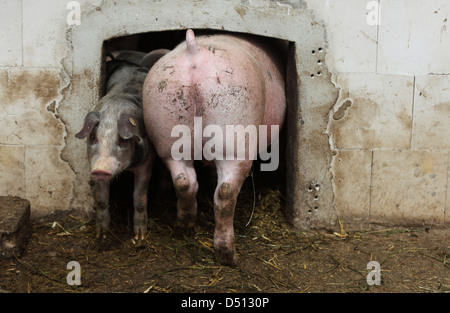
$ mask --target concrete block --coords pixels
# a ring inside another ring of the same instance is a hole
[[[28,67],[61,67],[60,61],[66,56],[69,46],[66,40],[66,33],[68,28],[67,17],[70,11],[66,8],[68,1],[48,0],[22,0],[23,16],[23,66]]]
[[[30,211],[30,205],[29,201],[18,197],[11,197],[0,197],[0,258],[20,257],[25,248],[31,234]]]
[[[380,0],[380,16],[378,56],[378,73],[422,75],[432,73],[439,74],[450,73],[450,56],[448,52],[450,48],[450,35],[448,18],[450,14],[450,7],[447,0],[431,0],[427,1],[415,0],[400,0],[396,1]]]
[[[374,151],[373,158],[372,191],[370,217],[371,221],[401,225],[429,223],[430,224],[442,224],[444,220],[448,166],[448,152],[410,151]]]
[[[0,30],[1,28],[0,45],[0,66],[22,66],[22,5],[21,1],[17,1],[1,0],[0,3],[1,10],[0,11]]]
[[[62,144],[64,135],[64,125],[62,121],[58,119],[58,105],[59,101],[62,97],[59,92],[60,76],[60,70],[56,69],[50,69],[34,68],[30,69],[22,68],[2,68],[0,71],[0,123],[2,127],[0,134],[0,144],[28,145],[43,144]]]
[[[340,96],[332,112],[330,132],[334,143],[334,147],[338,149],[406,149],[410,147],[411,135],[413,93],[413,77],[390,75],[366,74],[338,74],[335,81],[342,89]]]
[[[412,149],[433,149],[435,150],[450,149],[450,87],[450,76],[420,76],[416,77],[416,84],[414,102],[414,108],[412,144]]]
[[[450,151],[448,154],[448,162],[447,171],[448,169],[447,178],[447,194],[446,199],[445,214],[444,212],[445,219],[444,221],[447,226],[450,226]]]
[[[333,72],[367,72],[372,73],[376,71],[377,45],[377,26],[367,23],[367,1],[353,0],[344,1],[340,0],[307,0],[307,7],[313,11],[317,18],[323,20],[327,28],[328,52],[326,58],[328,65]]]
[[[0,195],[10,195],[14,196],[25,197],[25,166],[24,162],[25,154],[25,148],[22,146],[6,146],[0,145],[0,173],[2,173],[0,176]]]
[[[60,148],[54,146],[38,145],[26,147],[25,157],[26,173],[26,192],[27,198],[30,202],[33,208],[32,219],[38,218],[42,216],[51,214],[58,210],[63,210],[69,207],[72,196],[71,193],[74,174],[69,165],[60,158]]]
[[[334,195],[334,201],[340,217],[345,224],[352,223],[367,222],[369,218],[370,200],[370,194],[372,151],[367,151],[350,150],[352,151],[337,151],[332,163]]]

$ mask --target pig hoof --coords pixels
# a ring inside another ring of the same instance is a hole
[[[98,229],[96,233],[96,239],[100,240],[104,239],[103,240],[107,238],[106,232],[107,232],[106,230]]]
[[[144,240],[146,236],[146,232],[139,231],[138,233],[135,233],[134,240],[140,242],[138,241],[142,241]]]
[[[188,222],[184,221],[183,222],[177,221],[177,226],[178,228],[187,230],[192,229],[195,225],[195,221]]]
[[[135,237],[134,235],[134,240],[144,240],[147,235],[147,227],[146,223],[139,223],[141,224],[136,224],[134,227],[134,231]]]
[[[107,238],[106,234],[97,234],[96,237],[96,239],[101,240],[105,240]]]
[[[216,249],[216,256],[219,263],[223,265],[232,266],[232,267],[237,266],[237,255],[234,249],[230,250],[231,249],[225,249],[221,248],[223,249]]]
[[[188,237],[194,237],[196,233],[195,227],[194,226],[187,228],[189,227],[181,227],[177,225],[177,227],[175,228],[173,233],[175,237],[181,238]]]
[[[194,215],[185,215],[185,216],[177,218],[177,227],[179,228],[186,229],[190,229],[194,227],[196,220],[196,216]]]

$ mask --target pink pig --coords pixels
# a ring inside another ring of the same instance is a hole
[[[196,131],[194,121],[201,117],[201,131],[205,131],[210,125],[217,125],[225,133],[228,125],[256,126],[265,125],[267,130],[267,141],[258,143],[264,149],[277,138],[285,116],[285,106],[284,67],[276,48],[266,44],[258,38],[246,35],[219,34],[195,37],[192,29],[186,32],[186,41],[164,56],[153,66],[146,78],[143,89],[144,119],[148,135],[158,154],[170,172],[178,200],[177,205],[177,226],[187,228],[194,226],[197,212],[197,202],[196,197],[198,185],[193,162],[199,155],[193,155],[199,143],[194,137],[188,146],[191,150],[188,158],[179,159],[173,157],[173,146],[177,142],[179,134],[173,131],[177,125],[182,125],[192,133]],[[217,174],[217,185],[214,195],[215,228],[214,237],[214,245],[218,262],[227,265],[236,265],[237,259],[234,241],[233,219],[237,197],[255,158],[256,148],[249,144],[249,136],[237,133],[236,140],[215,140],[215,157],[206,164],[216,167]],[[231,143],[238,145],[244,141],[248,151],[243,158],[239,158],[237,148],[232,157],[224,155]],[[208,138],[202,138],[200,150],[209,142]],[[273,132],[271,126],[279,126]],[[217,158],[218,152],[224,154]]]

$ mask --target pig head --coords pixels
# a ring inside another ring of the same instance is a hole
[[[95,111],[89,112],[86,116],[84,126],[80,132],[76,134],[77,138],[82,139],[88,136],[88,157],[91,167],[91,177],[97,181],[108,181],[119,174],[126,169],[133,168],[147,156],[149,152],[149,143],[142,126],[142,114],[137,111],[133,112],[106,110],[101,113]]]

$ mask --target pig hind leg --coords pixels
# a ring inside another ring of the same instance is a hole
[[[177,204],[177,226],[184,229],[191,228],[194,226],[196,220],[197,210],[197,202],[196,197],[198,189],[198,184],[194,167],[193,161],[168,161],[166,164],[171,174],[173,185],[178,199]]]
[[[216,161],[217,172],[218,176],[218,183],[215,191],[214,198],[215,229],[214,236],[214,245],[217,259],[221,264],[234,266],[237,262],[237,259],[234,242],[234,231],[233,222],[235,209],[237,198],[243,183],[252,165],[252,160],[238,161],[225,160],[221,161]]]

